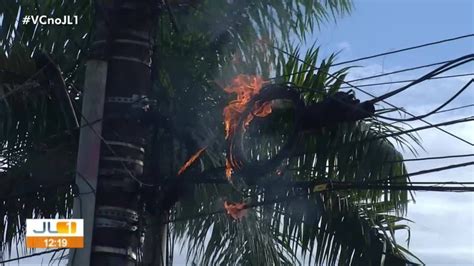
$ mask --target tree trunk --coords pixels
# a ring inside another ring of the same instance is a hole
[[[101,147],[96,197],[95,215],[92,242],[90,265],[135,265],[141,260],[138,252],[140,244],[139,219],[142,209],[139,199],[140,179],[143,173],[145,146],[149,133],[149,127],[142,122],[145,114],[149,109],[149,102],[147,97],[151,89],[151,72],[152,22],[152,10],[151,1],[143,0],[115,0],[111,1],[99,0],[96,4],[96,29],[91,49],[93,58],[99,58],[108,62]]]

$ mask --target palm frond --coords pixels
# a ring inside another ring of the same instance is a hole
[[[182,239],[189,238],[189,256],[198,258],[197,263],[224,263],[232,261],[247,262],[243,256],[251,248],[254,255],[252,259],[259,261],[258,252],[270,244],[279,248],[267,251],[267,258],[280,258],[278,254],[284,254],[285,260],[271,260],[276,264],[288,261],[301,262],[294,251],[300,250],[303,257],[317,264],[333,264],[337,262],[348,264],[378,265],[384,260],[402,262],[416,258],[395,241],[394,231],[410,229],[401,223],[409,198],[407,191],[390,191],[389,184],[386,190],[349,190],[323,193],[259,207],[251,210],[247,218],[239,223],[222,216],[181,222],[175,226],[175,232]],[[206,213],[222,206],[224,198],[237,200],[241,196],[251,202],[259,202],[266,199],[293,197],[304,191],[284,187],[272,188],[267,184],[283,184],[289,181],[331,180],[357,182],[374,181],[407,174],[401,155],[396,149],[393,143],[381,136],[402,130],[371,118],[364,121],[343,124],[307,135],[299,140],[293,155],[284,162],[284,173],[279,175],[272,173],[240,192],[228,187],[201,188],[194,202],[184,202],[176,208],[176,217],[198,211]],[[335,56],[331,56],[325,60],[318,62],[318,48],[307,51],[302,64],[297,59],[299,54],[297,49],[291,57],[279,56],[276,74],[282,78],[279,82],[290,82],[301,89],[305,102],[309,104],[319,102],[326,96],[338,91],[349,68],[341,69],[329,75]],[[290,108],[281,105],[273,115],[255,122],[257,129],[250,127],[247,134],[259,135],[248,146],[249,159],[264,160],[274,157],[282,145],[281,136],[291,122]],[[261,235],[272,235],[273,243],[266,242],[265,238],[258,238],[246,232],[249,228]],[[414,150],[405,139],[398,139],[398,143]],[[228,248],[240,250],[233,257],[229,257]],[[203,169],[217,166],[204,161]],[[218,155],[219,150],[211,150],[207,153]],[[409,184],[409,178],[396,180]],[[410,139],[417,141],[416,136],[408,135]],[[256,244],[247,247],[248,242]]]
[[[45,65],[30,56],[28,48],[21,46],[14,46],[7,55],[0,55],[0,98],[0,153],[2,173],[0,180],[0,215],[5,218],[2,223],[2,236],[0,243],[3,250],[8,249],[16,240],[22,240],[26,218],[33,217],[54,217],[58,215],[63,217],[69,215],[72,207],[72,193],[71,188],[72,178],[69,173],[74,169],[77,134],[73,129],[74,125],[70,123],[75,111],[63,109],[65,103],[59,95],[66,92],[64,87],[57,87],[49,69],[56,65]],[[60,94],[56,93],[56,89],[61,89]]]

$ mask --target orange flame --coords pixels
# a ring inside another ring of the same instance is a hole
[[[179,170],[177,174],[178,176],[182,174],[185,170],[191,166],[197,158],[199,158],[202,153],[204,152],[207,147],[204,147],[199,150],[193,155],[186,162]]]
[[[230,102],[224,109],[225,133],[226,139],[233,134],[237,126],[240,114],[244,111],[251,98],[259,92],[265,82],[260,76],[238,75],[232,82],[232,84],[223,89],[228,93],[237,93],[237,99]],[[265,103],[261,105],[258,103],[253,111],[254,116],[264,117],[271,113],[272,111],[270,103]],[[244,122],[247,127],[253,118],[253,115],[249,115]]]
[[[230,163],[229,159],[226,159],[225,173],[228,180],[229,181],[231,181],[232,172],[233,172],[231,163]]]
[[[228,203],[226,200],[224,203],[224,207],[226,210],[228,215],[230,215],[233,219],[238,220],[240,220],[247,215],[247,208],[248,208],[247,204],[243,203]]]
[[[265,81],[259,76],[243,75],[239,75],[233,79],[231,84],[223,89],[228,93],[237,93],[237,99],[232,101],[225,107],[223,112],[225,127],[225,138],[227,139],[234,134],[239,122],[240,116],[246,108],[252,97],[259,93],[265,83]],[[260,117],[264,117],[272,112],[271,104],[269,102],[265,103],[255,103],[251,114],[247,116],[244,122],[244,130],[248,127],[254,116]],[[226,159],[226,178],[230,181],[233,170],[232,165],[238,162],[232,162],[232,159]]]

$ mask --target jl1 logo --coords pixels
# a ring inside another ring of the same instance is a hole
[[[77,226],[77,222],[56,222],[56,230],[55,230],[51,228],[53,223],[49,221],[43,221],[43,226],[40,230],[34,229],[33,230],[34,233],[39,234],[47,233],[56,234],[56,233],[63,234],[74,234],[76,231]]]
[[[26,243],[28,248],[83,248],[84,244],[83,227],[83,219],[27,219],[26,224]]]

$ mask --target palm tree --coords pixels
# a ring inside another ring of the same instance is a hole
[[[154,126],[146,146],[145,169],[141,181],[157,185],[140,189],[142,212],[140,229],[147,228],[143,250],[144,264],[159,264],[172,262],[172,248],[163,248],[177,239],[188,243],[188,259],[197,264],[293,264],[305,260],[313,263],[369,265],[404,263],[413,256],[394,240],[395,231],[408,229],[401,223],[409,197],[406,191],[391,191],[388,182],[386,190],[328,190],[331,181],[357,182],[374,181],[399,176],[398,183],[409,183],[400,153],[384,135],[402,130],[372,118],[356,122],[344,123],[294,137],[293,151],[280,163],[285,172],[266,171],[261,175],[235,173],[233,183],[224,182],[227,149],[221,113],[233,96],[225,94],[223,87],[239,74],[258,75],[276,84],[288,83],[297,88],[306,104],[314,104],[339,91],[348,69],[341,69],[329,75],[335,56],[319,61],[317,47],[308,51],[300,64],[300,51],[290,45],[295,40],[305,40],[306,34],[325,21],[350,12],[351,4],[345,0],[305,1],[165,1],[152,3],[161,13],[156,18],[156,30],[153,35],[152,93],[158,104],[149,119]],[[1,28],[0,44],[4,53],[0,54],[1,124],[2,161],[0,213],[5,217],[2,229],[2,250],[11,250],[14,242],[23,240],[26,217],[71,217],[73,197],[78,197],[74,184],[75,157],[78,147],[78,134],[84,75],[84,63],[91,48],[95,13],[102,11],[88,1],[24,1],[0,3]],[[245,135],[246,153],[249,162],[267,160],[280,152],[286,139],[292,138],[292,109],[283,103],[275,103],[273,114],[267,117],[254,119]],[[17,19],[27,14],[78,15],[80,23],[72,27],[53,28],[49,26],[17,24]],[[225,201],[243,201],[250,207],[245,217],[237,222],[221,211]],[[193,153],[206,147],[199,159],[177,178],[177,171]],[[282,184],[300,182],[304,187],[271,185],[277,181]],[[412,149],[402,137],[394,139],[402,147]],[[274,45],[291,52],[291,56],[272,48]]]

